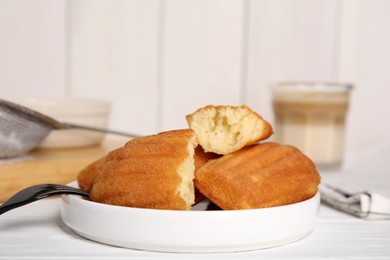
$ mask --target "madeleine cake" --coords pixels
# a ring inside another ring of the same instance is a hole
[[[195,185],[199,190],[203,194],[211,201],[223,209],[233,210],[234,209],[245,209],[271,207],[290,204],[302,201],[310,198],[316,194],[320,178],[315,166],[312,161],[296,148],[292,146],[268,142],[270,143],[257,144],[246,147],[236,152],[208,162],[199,169],[195,175]]]
[[[198,137],[199,143],[206,152],[211,152],[224,155],[234,152],[246,146],[267,138],[273,134],[272,126],[259,115],[246,106],[208,106],[198,109],[193,113],[186,116],[189,127],[195,131]]]
[[[193,130],[187,129],[182,130],[174,130],[130,140],[125,146],[109,153],[106,157],[104,162],[93,179],[90,197],[92,201],[109,204],[145,208],[183,210],[189,210],[194,202],[194,187],[193,183],[194,173],[194,150],[197,145],[196,135]]]

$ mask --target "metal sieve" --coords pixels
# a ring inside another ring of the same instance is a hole
[[[138,135],[99,128],[69,123],[60,122],[52,118],[31,109],[12,102],[0,99],[0,158],[10,158],[19,156],[31,150],[39,145],[49,134],[54,129],[81,129],[121,135],[131,137],[138,137]]]

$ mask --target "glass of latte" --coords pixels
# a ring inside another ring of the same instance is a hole
[[[331,82],[281,82],[274,85],[272,89],[273,103],[273,107],[275,119],[275,137],[277,142],[293,145],[300,149],[304,153],[313,160],[313,161],[320,170],[337,170],[341,166],[343,157],[344,146],[345,122],[348,109],[350,93],[353,87],[351,84],[346,84]]]

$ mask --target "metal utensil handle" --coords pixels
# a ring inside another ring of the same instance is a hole
[[[95,131],[105,133],[107,133],[119,135],[136,138],[141,136],[135,134],[122,132],[108,129],[104,129],[100,128],[81,125],[70,123],[61,123],[63,124],[63,128],[61,129],[76,129],[74,128],[81,129]]]
[[[88,193],[82,190],[74,188],[69,186],[56,184],[41,184],[26,188],[18,192],[3,204],[0,207],[0,215],[11,210],[25,205],[44,198],[56,195],[67,194],[71,194],[89,197]]]

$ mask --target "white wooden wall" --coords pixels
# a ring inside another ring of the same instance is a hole
[[[109,99],[113,105],[110,127],[145,134],[176,128],[186,127],[184,116],[199,107],[208,104],[247,104],[269,120],[273,121],[269,84],[281,80],[331,80],[355,83],[348,123],[347,150],[348,154],[358,154],[390,143],[390,73],[390,0],[329,0],[325,1],[311,0],[70,0],[0,0],[0,97],[10,99],[21,96],[38,97],[84,97]]]

